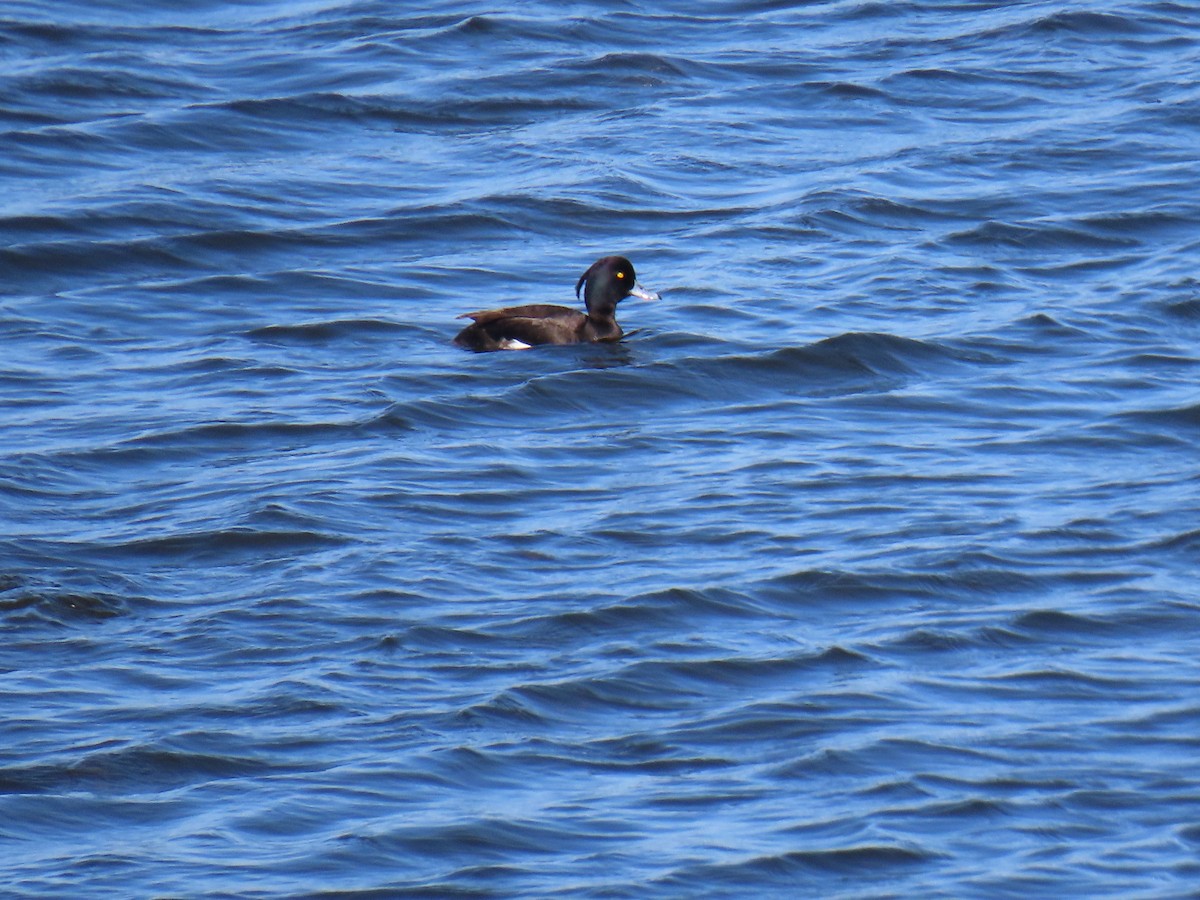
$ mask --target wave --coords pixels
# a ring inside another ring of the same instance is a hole
[[[1119,421],[1137,423],[1144,426],[1152,426],[1160,430],[1160,435],[1178,431],[1191,432],[1200,426],[1200,403],[1195,404],[1185,404],[1174,408],[1133,410],[1120,413],[1114,417]]]
[[[411,332],[410,326],[395,322],[377,319],[338,319],[292,325],[267,325],[248,330],[245,335],[254,340],[277,343],[297,343],[301,344],[320,343],[342,340],[352,340],[362,336],[372,337]]]
[[[950,245],[991,247],[1004,246],[1027,249],[1090,250],[1109,251],[1137,247],[1140,243],[1139,239],[1131,235],[1091,233],[1082,226],[1073,227],[1067,224],[1049,223],[1010,223],[989,221],[970,229],[950,234],[943,240]]]
[[[826,849],[794,850],[754,857],[740,862],[700,864],[679,869],[658,883],[673,890],[711,892],[715,885],[738,891],[750,883],[760,890],[773,887],[787,891],[807,889],[825,892],[829,876],[850,877],[868,883],[911,874],[911,870],[932,866],[942,855],[911,846],[863,843],[856,846],[836,846]]]
[[[227,452],[252,449],[285,448],[294,449],[341,440],[351,440],[364,434],[407,429],[409,425],[397,417],[385,413],[362,421],[290,422],[286,421],[238,422],[211,422],[147,432],[112,444],[86,449],[65,451],[58,456],[73,462],[121,463],[183,456],[202,455],[217,449]]]
[[[102,545],[103,556],[125,556],[159,558],[195,562],[218,559],[228,562],[241,558],[287,558],[316,549],[341,547],[354,541],[345,535],[312,530],[287,530],[246,527],[229,527],[156,537],[144,537]]]
[[[457,407],[456,414],[513,420],[552,411],[578,411],[611,407],[630,409],[698,401],[721,402],[767,396],[886,390],[909,377],[932,374],[959,365],[995,364],[999,358],[989,354],[932,342],[876,333],[851,333],[821,340],[813,345],[698,357],[681,356],[672,360],[612,368],[580,369],[538,376],[488,401],[488,409],[465,411],[461,397],[439,402]],[[586,349],[571,348],[570,353],[604,352]]]
[[[125,747],[97,750],[83,754],[64,763],[0,768],[0,794],[59,794],[78,791],[132,790],[137,792],[166,791],[199,783],[241,779],[294,772],[297,768],[252,757],[213,753],[156,744],[137,744]],[[183,735],[171,741],[176,744],[188,744],[194,736]]]
[[[36,621],[58,625],[85,622],[99,622],[126,614],[134,602],[127,596],[114,594],[85,592],[70,590],[26,590],[0,590],[0,617],[11,627]]]

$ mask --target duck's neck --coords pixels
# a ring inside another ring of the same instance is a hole
[[[615,307],[604,311],[589,311],[587,319],[587,328],[590,333],[590,340],[618,340],[624,333],[615,318]]]
[[[607,271],[596,271],[587,279],[584,298],[587,311],[589,330],[593,332],[593,340],[615,340],[620,338],[622,331],[616,321],[617,300],[613,299],[616,294],[609,282],[609,275]]]

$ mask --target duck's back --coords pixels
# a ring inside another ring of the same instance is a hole
[[[455,344],[474,350],[512,349],[543,344],[566,344],[579,342],[588,320],[584,313],[566,307],[548,304],[528,305],[481,311],[464,314],[460,317],[474,320],[455,337]]]

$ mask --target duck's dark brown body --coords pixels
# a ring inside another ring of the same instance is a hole
[[[584,295],[587,313],[557,305],[534,304],[468,313],[459,317],[472,319],[473,323],[464,328],[455,338],[456,345],[478,351],[528,348],[536,345],[616,341],[624,334],[615,318],[616,304],[630,293],[650,300],[658,297],[638,286],[632,265],[624,257],[614,256],[599,259],[577,282],[576,293],[586,284]]]
[[[623,334],[622,329],[613,320],[606,329],[580,311],[561,306],[537,304],[471,313],[459,317],[473,319],[474,323],[463,330],[454,340],[458,345],[477,350],[522,349],[543,344],[565,344],[613,340],[618,340]]]

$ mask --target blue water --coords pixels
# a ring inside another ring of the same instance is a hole
[[[1200,6],[1181,2],[525,3],[512,12],[476,3],[289,2],[93,4],[6,0],[0,18],[0,886],[5,896],[1180,897],[1200,891],[1200,85]],[[576,303],[572,286],[594,258],[624,253],[661,301],[622,303],[623,343],[474,355],[451,345],[462,312],[522,302]]]

